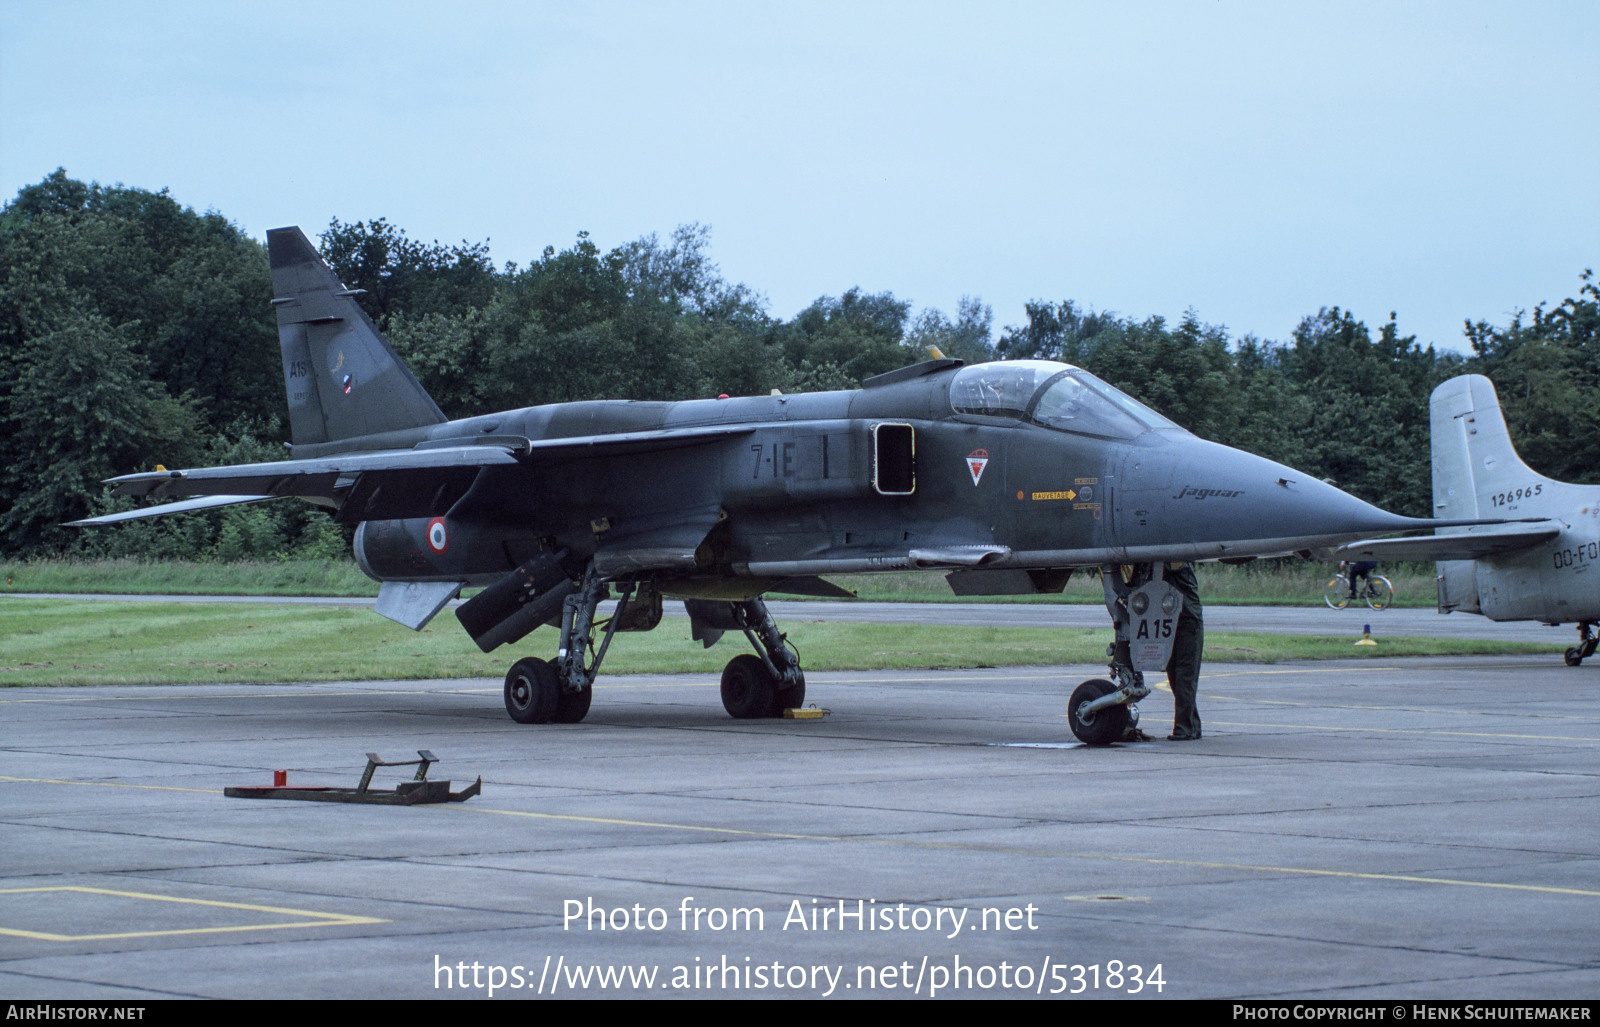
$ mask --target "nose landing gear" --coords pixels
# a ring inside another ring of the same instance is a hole
[[[1102,705],[1097,701],[1116,695],[1120,689],[1110,680],[1092,679],[1082,683],[1074,691],[1068,704],[1068,718],[1075,736],[1088,745],[1106,745],[1121,739],[1129,727],[1137,725],[1137,708],[1128,703],[1126,698],[1112,698],[1110,704]]]
[[[1107,607],[1115,629],[1115,642],[1108,648],[1110,680],[1093,678],[1076,687],[1068,703],[1068,721],[1075,736],[1087,745],[1106,745],[1119,740],[1138,722],[1138,709],[1132,704],[1149,695],[1151,690],[1144,682],[1144,672],[1164,670],[1171,656],[1182,595],[1156,574],[1154,564],[1137,564],[1127,569],[1111,564],[1100,569]]]

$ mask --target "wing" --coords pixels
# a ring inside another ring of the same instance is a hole
[[[748,433],[754,429],[745,426],[657,430],[538,440],[516,437],[435,440],[414,448],[353,452],[313,458],[232,466],[138,473],[109,480],[115,494],[150,499],[195,496],[208,498],[73,522],[80,525],[92,525],[287,496],[303,498],[337,509],[340,522],[437,516],[448,513],[486,469],[520,467],[534,473],[569,461],[674,449]]]
[[[1557,521],[1543,520],[1534,523],[1459,534],[1438,535],[1359,541],[1332,550],[1332,559],[1341,560],[1371,559],[1385,561],[1435,561],[1474,560],[1530,548],[1557,536],[1561,529]]]
[[[372,516],[399,517],[442,515],[469,488],[483,467],[518,463],[513,445],[476,445],[351,453],[319,458],[207,468],[140,473],[111,479],[115,494],[155,499],[183,496],[270,498],[294,496],[339,509],[339,520],[358,521]],[[204,507],[203,503],[179,503],[137,512],[154,516]]]

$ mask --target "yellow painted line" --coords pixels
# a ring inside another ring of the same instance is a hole
[[[1078,857],[1158,865],[1168,865],[1238,871],[1252,871],[1278,874],[1328,877],[1519,891],[1600,898],[1600,890],[1594,890],[1429,877],[1409,875],[1373,873],[1204,861],[1108,855]]]
[[[1531,720],[1550,720],[1573,721],[1586,724],[1600,723],[1593,715],[1570,715],[1529,713],[1517,711],[1503,712],[1408,705],[1343,704],[1264,699],[1249,697],[1214,694],[1206,698],[1254,704],[1336,710],[1355,710],[1416,713],[1470,717],[1512,717]]]
[[[1205,722],[1209,725],[1269,730],[1286,729],[1311,731],[1371,733],[1430,736],[1486,738],[1496,739],[1589,742],[1600,741],[1600,737],[1556,736],[1500,732],[1478,732],[1437,729],[1401,729],[1369,727],[1237,722],[1226,722],[1206,717]],[[1409,710],[1409,712],[1430,713],[1441,715],[1453,715],[1456,711],[1441,710],[1437,711]],[[1068,714],[1060,713],[1057,718],[1066,718]],[[1365,707],[1339,707],[1343,708],[1368,709]],[[1571,718],[1587,723],[1584,718]],[[1372,707],[1379,710],[1388,709],[1383,707]]]
[[[1311,731],[1372,733],[1458,737],[1552,741],[1597,742],[1600,738],[1590,737],[1556,736],[1495,732],[1477,732],[1436,729],[1391,729],[1370,727],[1287,724],[1258,724],[1239,722],[1207,721],[1221,726],[1255,728],[1266,730],[1287,729]]]
[[[1294,675],[1305,674],[1331,674],[1340,673],[1364,675],[1377,671],[1389,671],[1400,672],[1408,669],[1403,667],[1376,665],[1363,663],[1358,665],[1347,664],[1335,667],[1323,667],[1276,670],[1248,670],[1215,672],[1202,672],[1202,680],[1209,678]]]
[[[771,832],[658,822],[496,809],[484,807],[470,808],[456,806],[452,811],[641,828],[653,828],[739,837],[877,845],[1015,855],[1041,856],[1089,861],[1107,861],[1293,875],[1315,876],[1532,892],[1600,898],[1600,891],[1544,886],[1403,875],[1147,857],[1094,853],[1064,852],[1034,848],[943,843],[891,838]]]
[[[1553,741],[1594,742],[1600,738],[1576,736],[1556,736],[1500,732],[1478,732],[1437,729],[1400,729],[1371,727],[1288,724],[1272,724],[1218,721],[1207,717],[1205,723],[1220,726],[1254,728],[1266,730],[1285,729],[1312,731],[1376,733],[1388,734]],[[1402,707],[1324,707],[1313,704],[1303,704],[1314,708],[1392,710],[1435,715],[1462,715],[1460,711],[1444,710],[1424,710]],[[1585,723],[1593,723],[1587,718],[1575,717],[1551,719],[1570,719]],[[1058,713],[1057,718],[1067,718],[1067,713]],[[1206,699],[1227,698],[1215,696],[1202,697]]]
[[[1493,712],[1412,706],[1345,704],[1266,699],[1249,696],[1232,696],[1204,691],[1206,682],[1217,678],[1276,675],[1291,675],[1317,673],[1338,673],[1336,669],[1317,668],[1291,671],[1246,671],[1203,674],[1201,682],[1201,696],[1204,701],[1229,701],[1253,704],[1297,707],[1301,708],[1403,712],[1458,716],[1506,716]],[[1597,722],[1592,715],[1566,715],[1513,713],[1508,715],[1533,719],[1569,720],[1589,724]],[[1162,682],[1152,684],[1153,690],[1170,693],[1170,683]],[[1361,670],[1400,670],[1403,668],[1370,667]],[[1538,738],[1548,736],[1525,736]]]
[[[825,841],[844,841],[859,840],[843,836],[829,836],[782,833],[763,831],[610,818],[558,814],[476,807],[466,812],[536,819],[544,819],[616,826],[654,828],[721,835],[784,840]],[[866,842],[873,839],[858,839]]]
[[[229,926],[74,935],[67,935],[0,927],[0,935],[58,942],[73,942],[209,934],[310,927],[369,925],[390,922],[383,919],[270,906],[177,897],[80,886],[48,886],[43,887],[0,889],[0,894],[18,894],[52,892],[70,892],[126,898],[148,901],[184,904],[306,918],[298,922],[234,925]]]
[[[1249,871],[1514,890],[1600,898],[1600,891],[1412,876],[1115,855],[1065,852],[1024,847],[975,845],[876,837],[777,832],[664,822],[441,804],[423,809],[636,828],[647,828],[742,838],[843,843],[1064,858]],[[187,933],[212,933],[307,925],[291,924],[89,936],[62,937],[0,929],[0,933],[54,940],[94,940],[120,937],[125,938]],[[41,779],[0,777],[4,781],[135,788],[217,794],[214,790]],[[166,900],[330,918],[328,922],[341,915],[196,900],[170,899]],[[0,889],[0,893],[30,891],[75,890],[161,899],[165,897],[87,888]],[[349,917],[349,923],[379,923],[388,921]]]
[[[121,788],[209,794],[221,794],[221,789],[211,789],[148,785],[113,782],[79,781],[59,779],[38,779],[0,775],[0,782],[56,784],[95,787]]]
[[[1437,712],[1459,713],[1465,715],[1505,715],[1473,711],[1439,708],[1430,709],[1426,707],[1360,704],[1333,704],[1329,703],[1265,699],[1253,697],[1214,694],[1209,697],[1221,700],[1269,705],[1332,709],[1352,709],[1394,711]]]

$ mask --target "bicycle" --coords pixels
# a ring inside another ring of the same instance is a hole
[[[1373,610],[1383,610],[1392,604],[1394,592],[1393,587],[1387,578],[1374,572],[1366,576],[1365,583],[1356,596]],[[1330,608],[1343,610],[1351,603],[1351,588],[1349,578],[1341,571],[1334,576],[1325,587],[1324,598]]]

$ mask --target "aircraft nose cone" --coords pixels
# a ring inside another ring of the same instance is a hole
[[[1339,544],[1375,534],[1424,525],[1429,522],[1388,513],[1308,474],[1267,459],[1190,436],[1132,449],[1124,463],[1115,530],[1125,546],[1191,546],[1196,559],[1278,555]]]

